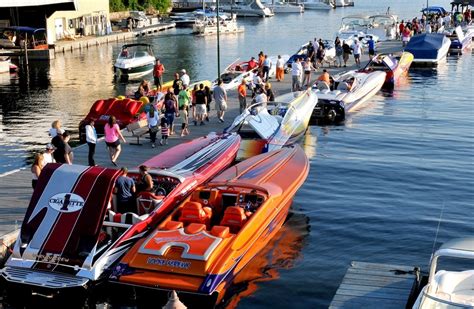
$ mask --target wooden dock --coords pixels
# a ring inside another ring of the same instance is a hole
[[[229,91],[228,96],[228,110],[225,115],[225,123],[220,123],[216,117],[214,102],[211,103],[210,121],[203,126],[194,126],[190,120],[190,135],[183,137],[175,134],[170,136],[168,145],[152,148],[148,139],[144,138],[141,146],[126,144],[122,144],[122,152],[117,162],[119,166],[135,167],[163,151],[183,142],[206,135],[211,132],[222,132],[225,127],[229,126],[239,112],[239,105],[236,91]],[[9,235],[20,226],[33,191],[31,187],[31,177],[30,167],[0,175],[0,242],[4,235]],[[110,161],[103,138],[97,144],[95,158],[96,164],[111,168],[115,168]],[[291,75],[286,73],[284,82],[270,81],[276,96],[291,92]],[[87,165],[88,148],[86,144],[74,148],[74,164]],[[380,52],[392,52],[399,51],[401,47],[401,42],[386,42],[380,47]],[[345,68],[325,67],[331,75],[344,70],[355,69],[352,57],[350,61],[351,66]],[[136,140],[124,129],[124,135],[128,143]],[[175,129],[179,134],[181,125],[180,120],[175,119]],[[78,123],[65,123],[63,127],[68,128],[78,127]],[[320,70],[312,75],[313,81],[320,75]],[[5,245],[9,245],[14,238],[8,236]],[[6,248],[0,244],[0,252]],[[367,60],[367,56],[363,54],[363,60]],[[246,101],[252,102],[249,96]],[[299,47],[295,46],[295,50]]]
[[[361,308],[368,309],[372,308],[397,309],[405,308],[409,305],[411,293],[417,289],[420,276],[420,271],[417,267],[359,262],[351,262],[351,264],[329,307],[331,309],[354,308]]]

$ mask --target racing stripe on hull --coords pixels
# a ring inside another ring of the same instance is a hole
[[[25,260],[33,261],[37,259],[38,253],[44,245],[53,229],[52,228],[56,223],[60,213],[49,206],[49,199],[56,194],[63,192],[69,192],[74,186],[77,180],[76,175],[85,171],[88,167],[78,166],[68,166],[62,165],[54,170],[41,195],[36,202],[36,206],[27,220],[25,220],[21,230],[29,230],[33,233],[27,247],[22,255]],[[29,226],[33,219],[44,209],[46,209],[46,213],[38,226]],[[65,167],[76,172],[75,176],[68,175],[69,173],[63,171]]]

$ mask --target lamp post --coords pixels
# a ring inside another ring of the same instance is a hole
[[[217,71],[218,75],[217,76],[217,80],[221,79],[220,78],[220,71],[221,73],[220,66],[220,28],[219,9],[219,0],[216,0],[217,19]]]

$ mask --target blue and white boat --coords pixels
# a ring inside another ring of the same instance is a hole
[[[436,33],[423,33],[425,34],[414,35],[410,40],[405,49],[405,51],[413,54],[414,56],[413,64],[431,64],[435,65],[443,59],[445,58],[450,48],[451,42],[444,34]]]
[[[454,29],[454,30],[452,34],[447,35],[450,40],[451,40],[451,44],[449,49],[449,53],[452,54],[462,54],[462,52],[470,48],[471,46],[472,41],[472,37],[474,33],[474,30],[469,28],[464,32],[462,28],[459,26]]]

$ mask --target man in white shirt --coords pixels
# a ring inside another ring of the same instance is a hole
[[[360,59],[362,52],[362,47],[358,40],[354,40],[354,42],[352,46],[354,58],[356,63],[359,68],[360,66]]]
[[[55,163],[54,156],[53,158],[53,153],[55,148],[54,147],[51,143],[49,143],[46,145],[46,149],[44,153],[43,154],[44,163],[45,165],[49,163]]]
[[[292,91],[300,91],[301,89],[301,78],[303,70],[299,57],[292,63],[291,73],[292,71]]]
[[[256,97],[255,98],[255,103],[267,103],[268,100],[267,95],[266,95],[264,90],[263,89],[259,89],[257,93],[258,93]]]
[[[271,61],[266,54],[264,57],[262,72],[263,74],[263,79],[266,83],[268,81],[269,77],[269,73],[272,66],[272,62]]]
[[[185,88],[189,87],[190,82],[190,78],[188,74],[187,74],[185,69],[182,69],[181,72],[181,76],[180,78],[182,82],[183,86],[187,87]]]
[[[88,158],[88,162],[89,166],[96,166],[94,158],[96,144],[97,142],[97,134],[94,125],[95,124],[94,120],[90,120],[88,124],[85,127],[86,135],[86,139],[89,149]]]

